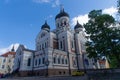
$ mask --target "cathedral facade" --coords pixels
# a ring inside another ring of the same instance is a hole
[[[94,64],[94,60],[93,59],[89,59],[87,56],[85,48],[85,43],[87,40],[85,36],[85,34],[83,30],[83,27],[78,21],[73,30],[70,25],[70,23],[69,14],[64,11],[64,9],[61,9],[59,13],[56,15],[55,20],[56,28],[55,30],[51,30],[49,25],[48,25],[47,21],[41,26],[41,30],[38,34],[35,40],[36,44],[36,50],[31,50],[27,49],[22,45],[20,45],[16,52],[15,58],[14,71],[18,71],[20,76],[28,76],[33,75],[42,76],[49,75],[47,76],[56,75],[69,75],[74,71],[86,69],[93,69],[94,67],[93,62]]]

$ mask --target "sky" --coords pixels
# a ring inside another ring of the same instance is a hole
[[[104,14],[105,13],[112,15],[114,17],[116,17],[117,10],[116,8],[117,0],[0,0],[0,54],[2,54],[8,51],[12,48],[13,44],[14,45],[16,50],[20,43],[24,45],[29,49],[35,50],[35,39],[37,35],[40,31],[41,30],[41,26],[45,23],[45,20],[47,20],[47,23],[50,25],[51,29],[52,30],[56,28],[55,25],[55,17],[60,11],[60,5],[63,5],[65,12],[67,12],[70,16],[70,22],[72,29],[76,23],[77,19],[78,20],[80,24],[86,23],[89,19],[87,15],[92,10],[97,10],[102,9]]]

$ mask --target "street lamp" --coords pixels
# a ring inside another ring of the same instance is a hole
[[[83,53],[82,56],[83,65],[84,71],[86,74],[86,69],[85,60],[84,59],[85,55],[84,54],[86,53]]]
[[[48,75],[48,71],[49,61],[48,58],[45,62],[46,67],[47,65],[46,72],[46,78]]]

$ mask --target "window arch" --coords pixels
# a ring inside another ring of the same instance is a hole
[[[37,66],[37,59],[35,59],[35,66]]]
[[[60,55],[58,58],[58,64],[60,64]]]
[[[84,59],[85,64],[88,66],[89,66],[89,62],[88,59]]]
[[[53,63],[56,63],[56,56],[54,56],[53,59]]]
[[[68,64],[68,61],[66,57],[65,60],[65,64]]]
[[[42,64],[46,63],[45,62],[45,58],[43,56],[42,60]]]
[[[41,63],[41,58],[39,58],[39,66]]]
[[[28,61],[27,66],[30,66],[31,64],[31,58],[28,58]]]
[[[62,58],[62,64],[64,64],[64,58]]]
[[[66,25],[66,21],[64,21],[64,25]]]

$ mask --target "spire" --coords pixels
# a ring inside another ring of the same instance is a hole
[[[47,24],[47,20],[45,20],[45,24]]]
[[[60,12],[64,12],[64,8],[62,4],[60,6]]]
[[[11,50],[13,53],[15,51],[14,48],[14,44]]]
[[[79,24],[78,20],[77,19],[77,24]]]

